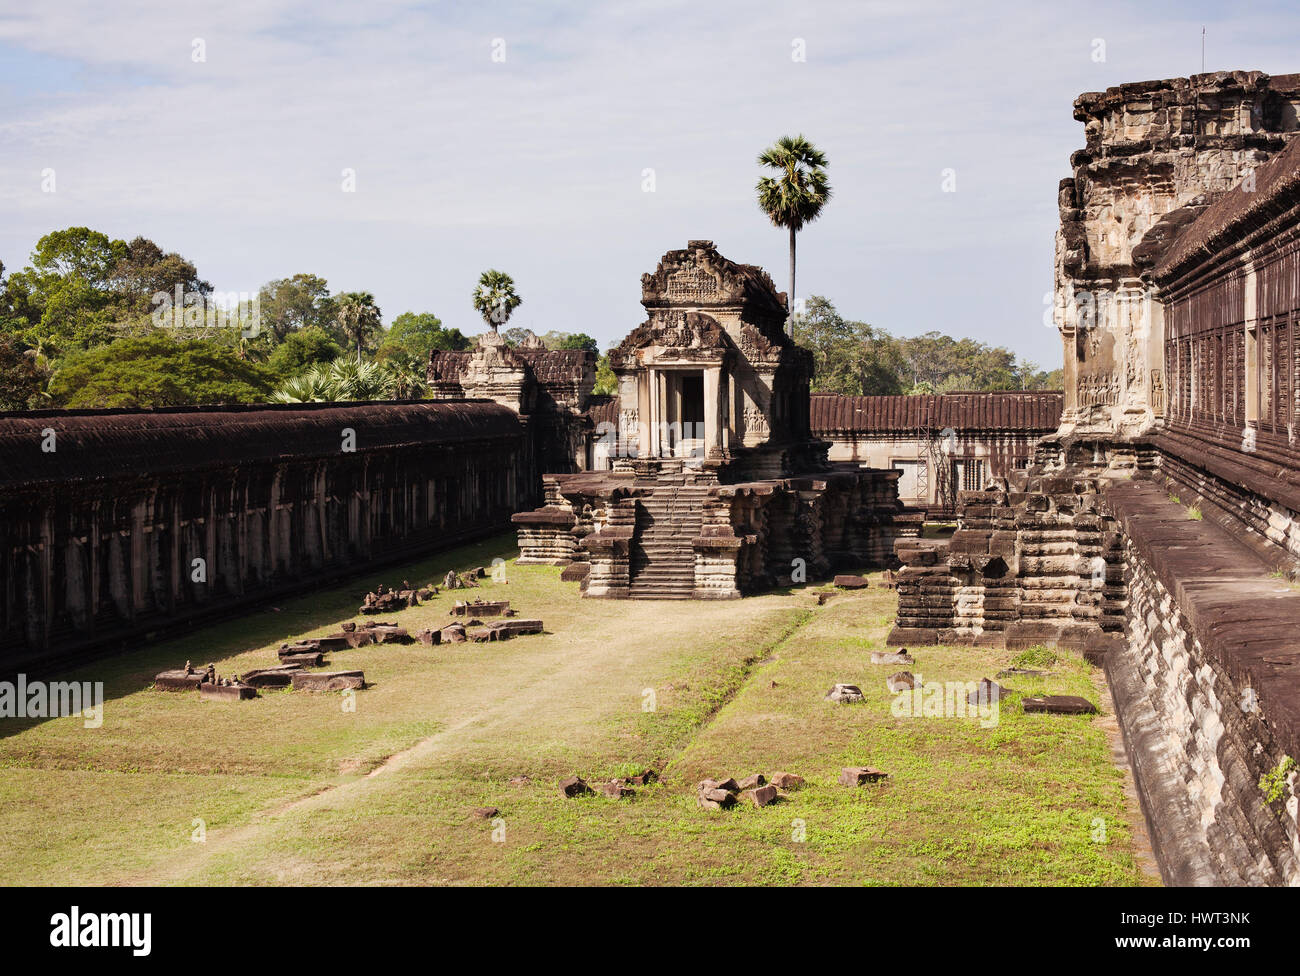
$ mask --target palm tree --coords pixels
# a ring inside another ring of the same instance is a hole
[[[392,388],[392,396],[396,399],[416,399],[423,396],[427,380],[426,370],[417,356],[396,356],[386,362],[385,369]]]
[[[522,303],[522,299],[516,294],[513,279],[507,274],[490,268],[481,274],[473,296],[473,306],[481,315],[494,333],[505,323],[516,308]]]
[[[373,362],[354,363],[341,358],[329,363],[319,363],[282,384],[272,395],[272,402],[283,403],[367,401],[394,398],[397,393],[397,383],[388,368]]]
[[[762,176],[756,185],[759,205],[775,226],[788,228],[789,234],[790,278],[789,310],[793,312],[795,295],[796,251],[796,234],[806,224],[816,219],[831,196],[831,190],[824,170],[828,163],[825,155],[803,136],[783,137],[758,156],[758,164],[778,171],[780,176]]]
[[[357,363],[360,364],[362,359],[362,349],[365,339],[382,328],[382,316],[372,294],[364,292],[351,292],[338,295],[336,305],[336,316],[339,326],[349,341],[355,341],[357,353]]]

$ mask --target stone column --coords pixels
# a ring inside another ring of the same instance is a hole
[[[720,394],[720,386],[721,366],[704,369],[703,378],[704,404],[704,455],[707,457],[721,447],[722,398]]]
[[[660,414],[661,408],[660,385],[660,377],[658,371],[654,369],[649,369],[646,374],[646,380],[649,392],[649,410],[646,422],[648,427],[646,443],[641,446],[644,452],[643,456],[658,457],[660,452]]]

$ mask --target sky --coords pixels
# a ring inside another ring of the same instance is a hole
[[[709,238],[732,260],[764,266],[788,289],[787,237],[756,206],[757,154],[782,135],[802,133],[827,153],[833,198],[798,240],[798,294],[829,297],[842,314],[902,336],[935,330],[1005,346],[1048,370],[1061,364],[1059,337],[1043,318],[1052,277],[1057,188],[1084,136],[1071,104],[1085,90],[1200,72],[1203,25],[1207,70],[1299,71],[1300,8],[1293,4],[798,2],[493,2],[439,3],[236,0],[229,3],[0,0],[0,260],[12,271],[24,265],[37,239],[51,230],[83,224],[125,240],[142,235],[191,259],[218,291],[254,292],[268,280],[306,271],[326,278],[332,291],[370,290],[389,321],[404,311],[430,312],[468,333],[483,330],[470,301],[479,272],[492,267],[511,273],[524,300],[510,325],[591,334],[606,348],[641,323],[640,276],[690,239]]]

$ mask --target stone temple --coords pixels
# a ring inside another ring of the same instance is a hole
[[[545,506],[515,515],[522,562],[562,565],[589,597],[730,599],[757,589],[822,576],[841,566],[881,565],[890,555],[896,534],[917,534],[920,517],[904,513],[897,497],[898,472],[827,461],[830,444],[813,436],[810,426],[811,354],[786,335],[787,301],[763,270],[723,258],[711,241],[693,240],[685,249],[669,251],[642,281],[642,303],[649,317],[609,354],[618,382],[616,425],[605,424],[602,456],[609,470],[545,475]]]
[[[641,282],[646,318],[612,353],[618,395],[594,397],[595,357],[484,335],[475,350],[430,357],[431,402],[0,413],[0,661],[5,671],[51,671],[78,655],[108,652],[383,565],[515,529],[523,561],[555,564],[590,597],[728,598],[853,566],[894,565],[899,603],[893,642],[909,646],[1074,647],[1103,668],[1166,884],[1300,885],[1300,644],[1300,98],[1300,77],[1238,71],[1124,85],[1076,99],[1084,140],[1057,192],[1056,317],[1064,348],[1064,393],[927,398],[809,397],[811,357],[785,335],[786,299],[759,268],[727,260],[706,240],[669,252]],[[926,512],[951,509],[957,528],[949,538],[922,538]]]

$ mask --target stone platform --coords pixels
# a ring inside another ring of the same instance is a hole
[[[522,563],[588,567],[580,585],[589,597],[648,599],[727,599],[796,581],[826,578],[838,569],[889,565],[896,539],[919,534],[923,514],[905,510],[896,499],[898,472],[844,465],[806,476],[720,485],[705,472],[613,472],[546,476],[546,504],[537,510],[516,515]]]

